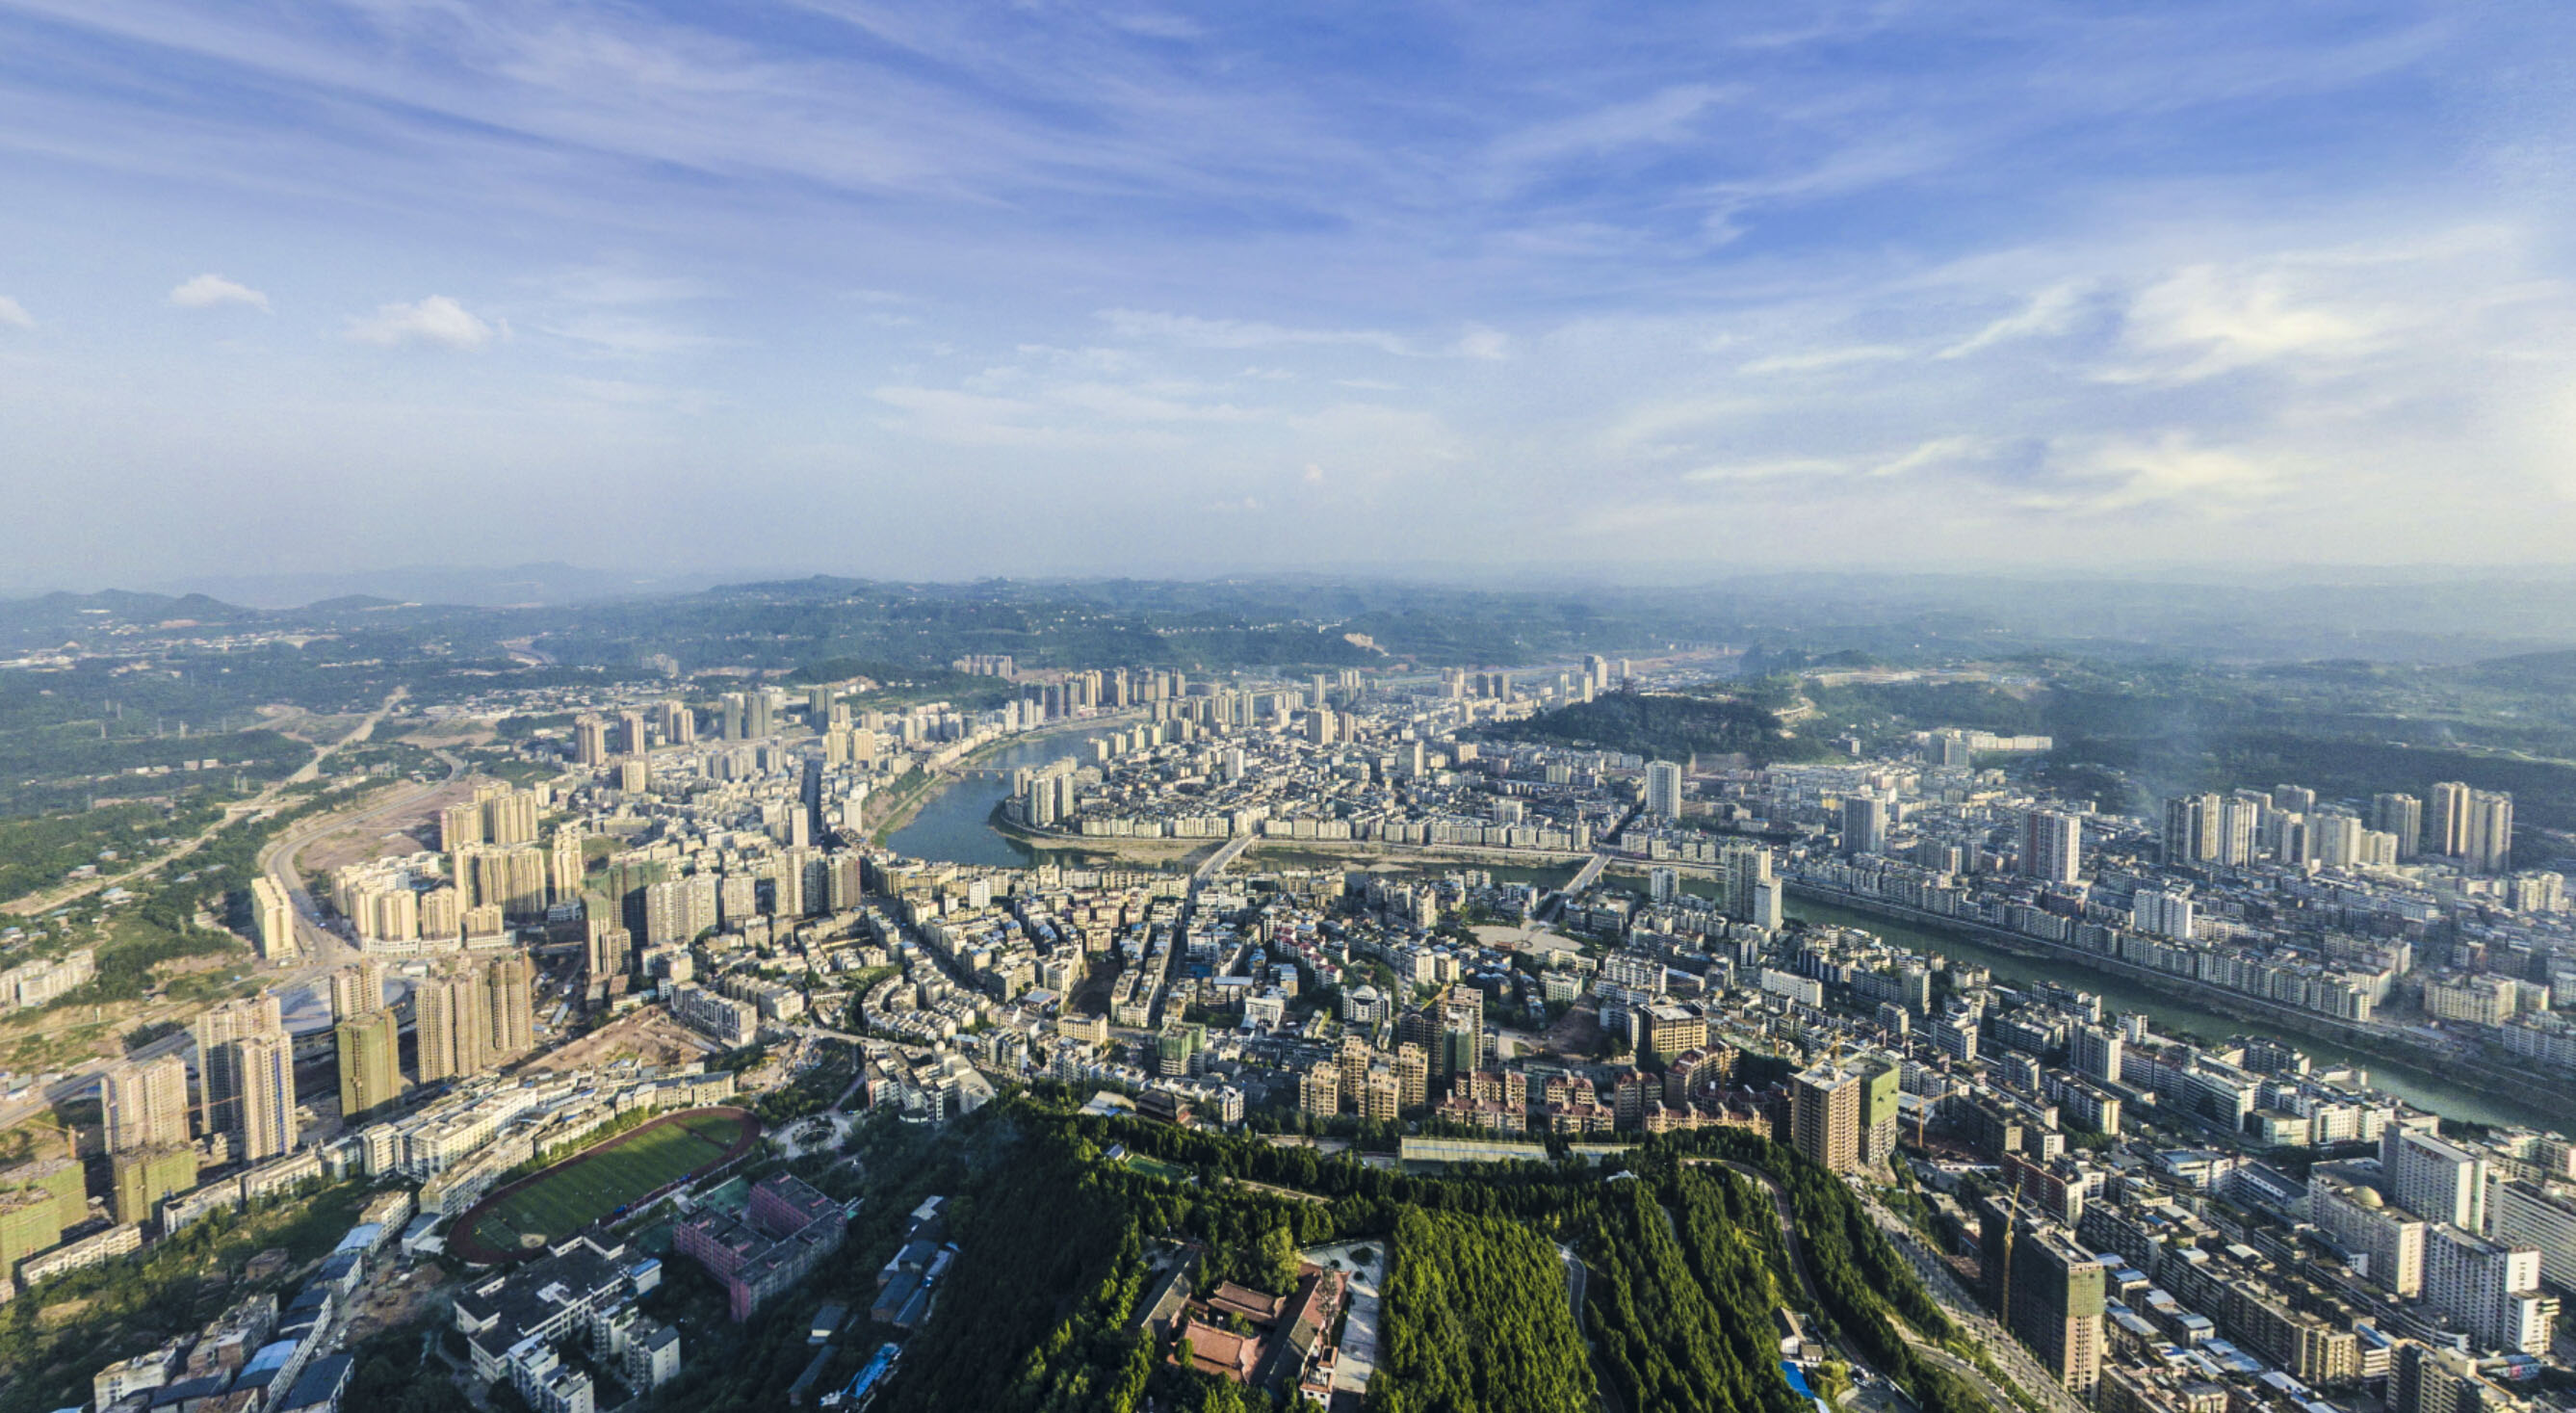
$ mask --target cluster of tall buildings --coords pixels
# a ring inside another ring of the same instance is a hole
[[[524,1055],[534,1047],[534,966],[524,951],[487,959],[454,959],[436,968],[413,991],[417,1078],[421,1083],[478,1075]]]
[[[255,1163],[294,1149],[298,1131],[292,1041],[283,1023],[279,999],[271,993],[220,1003],[199,1017],[194,1028],[199,1060],[200,1120],[205,1134],[225,1136],[233,1159]]]
[[[2319,805],[2315,790],[2285,783],[2266,791],[2244,789],[2179,797],[2167,802],[2162,823],[2162,857],[2169,865],[2244,867],[2265,859],[2288,865],[2314,864],[2334,868],[2386,867],[2415,862],[2427,855],[2451,861],[2464,872],[2488,876],[2512,871],[2513,800],[2509,793],[2481,790],[2457,781],[2435,784],[2428,813],[2425,800],[2404,792],[2374,794],[2367,812]]]
[[[1883,1165],[1895,1154],[1898,1137],[1899,1070],[1896,1063],[1881,1056],[1822,1063],[1794,1074],[1790,1086],[1790,1139],[1800,1152],[1833,1172],[1846,1172]]]
[[[512,926],[539,922],[581,898],[586,860],[582,830],[570,823],[541,838],[542,795],[493,781],[478,787],[475,798],[440,812],[441,871],[425,856],[376,860],[345,867],[334,872],[329,896],[363,950],[400,955],[460,946],[501,946]]]

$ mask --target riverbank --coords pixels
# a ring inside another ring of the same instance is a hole
[[[1253,842],[1245,857],[1328,859],[1365,865],[1388,864],[1409,868],[1421,861],[1537,869],[1587,860],[1587,853],[1507,849],[1457,845],[1389,845],[1380,841],[1264,837]],[[1088,835],[1030,828],[996,815],[991,828],[1034,849],[1080,851],[1112,857],[1165,858],[1184,856],[1227,842],[1222,838],[1136,838]]]
[[[1881,902],[1793,884],[1788,888],[1791,916],[1877,931],[1889,940],[2025,975],[2084,986],[2103,994],[2114,1009],[2141,1011],[2164,1025],[2173,1017],[2212,1039],[2251,1027],[2292,1042],[2324,1063],[2343,1063],[2370,1070],[2378,1086],[2428,1110],[2492,1125],[2516,1123],[2576,1132],[2576,1091],[2540,1077],[2500,1072],[2483,1061],[2393,1043],[2391,1034],[2356,1033],[2361,1027],[2086,952]]]
[[[910,826],[924,809],[964,779],[966,772],[994,763],[1000,757],[1069,734],[1086,734],[1115,729],[1123,724],[1144,719],[1143,712],[1123,712],[1079,720],[1060,722],[998,738],[978,746],[957,761],[935,770],[917,772],[924,777],[920,783],[908,787],[884,815],[866,828],[870,843],[887,846],[892,836]]]

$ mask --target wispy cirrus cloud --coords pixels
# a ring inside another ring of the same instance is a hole
[[[845,492],[940,525],[960,499],[1018,505],[1079,554],[1122,567],[1207,536],[1192,507],[1262,507],[1253,555],[1476,556],[1531,535],[1608,562],[1729,545],[1784,558],[1843,554],[1854,535],[1935,561],[2098,556],[2134,524],[2185,528],[2178,554],[2554,554],[2576,537],[2576,240],[2559,193],[2576,102],[2532,57],[2576,46],[2576,11],[2429,13],[2406,0],[2254,11],[2209,0],[2109,10],[1795,0],[1757,26],[1719,8],[1348,9],[1326,26],[1276,11],[801,0],[774,12],[548,0],[450,5],[357,0],[0,0],[0,176],[10,192],[10,289],[45,314],[43,372],[0,381],[14,452],[62,469],[65,501],[172,504],[175,524],[222,514],[223,502],[157,466],[197,465],[220,424],[255,464],[330,474],[355,446],[444,447],[422,427],[508,429],[476,454],[540,481],[597,466],[728,466],[731,484],[825,500]],[[729,556],[846,553],[821,509],[784,530],[716,525],[677,495],[636,497],[616,542]],[[209,318],[266,308],[281,338],[211,351],[177,318],[110,352],[83,344],[144,291],[212,261],[259,277],[190,279],[170,299]],[[328,341],[509,355],[510,379],[463,359],[312,357]],[[942,574],[1018,565],[964,534],[917,553]],[[148,404],[127,388],[132,356],[169,369]],[[0,332],[34,327],[25,307],[0,302]],[[382,290],[461,292],[379,305]]]

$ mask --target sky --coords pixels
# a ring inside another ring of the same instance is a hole
[[[2576,6],[2543,3],[1900,3],[1208,5],[437,0],[0,0],[0,585],[86,589],[212,575],[526,562],[905,577],[1473,569],[1683,576],[1786,567],[1942,569],[2567,564],[2576,540]]]

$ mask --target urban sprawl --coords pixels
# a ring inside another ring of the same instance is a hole
[[[2305,1037],[2444,1071],[2534,1109],[2576,1113],[2576,944],[2562,878],[2513,858],[2512,797],[2450,781],[2345,801],[2287,782],[2175,797],[2139,818],[2036,792],[2012,766],[2048,740],[1935,729],[1903,756],[1760,766],[1740,756],[1669,760],[1513,735],[1513,725],[1554,707],[1683,685],[1610,659],[1508,671],[1201,679],[1166,671],[1031,672],[986,656],[956,666],[1020,688],[997,710],[857,706],[871,684],[519,690],[437,712],[570,719],[524,740],[522,781],[462,779],[411,843],[307,879],[282,866],[252,883],[246,930],[271,983],[93,1073],[9,1076],[5,1103],[94,1095],[98,1122],[0,1176],[0,1289],[22,1298],[63,1273],[142,1252],[208,1216],[318,1184],[367,1181],[385,1189],[306,1285],[96,1374],[98,1413],[337,1409],[351,1294],[431,1255],[475,1266],[451,1307],[477,1379],[511,1386],[541,1413],[585,1413],[664,1383],[682,1367],[678,1333],[636,1313],[664,1269],[635,1239],[649,1220],[725,1289],[733,1320],[790,1291],[841,1243],[845,1210],[793,1176],[742,1183],[722,1157],[586,1227],[499,1252],[485,1212],[541,1162],[648,1123],[728,1113],[838,1055],[849,1087],[819,1123],[878,1109],[936,1124],[1033,1080],[1071,1085],[1102,1110],[1317,1143],[1368,1139],[1410,1166],[1617,1153],[1643,1136],[1714,1125],[1758,1130],[1845,1175],[1936,1291],[1963,1290],[2022,1346],[2010,1371],[2110,1413],[2355,1409],[2458,1413],[2521,1408],[2566,1362],[2559,1303],[2576,1285],[2576,1142],[2537,1129],[2451,1124],[2302,1049]],[[1172,1308],[1202,1371],[1330,1394],[1333,1341],[1289,1339],[1354,1299],[1344,1275],[1310,1263],[1297,1288]],[[907,857],[883,837],[934,791],[995,786],[994,828],[1029,851],[1019,868]],[[880,1377],[938,1297],[954,1248],[932,1203],[866,1311],[889,1347],[843,1398]],[[1800,919],[1820,904],[2053,962],[2058,981],[2019,982],[1863,928]],[[2243,1018],[2242,1035],[2171,1035],[2085,989],[2097,973]],[[687,1043],[668,1063],[565,1061],[580,1035],[661,1016]],[[0,971],[0,1009],[43,1005],[87,982],[95,961],[76,949]],[[1058,758],[995,776],[988,755],[1062,732]]]

